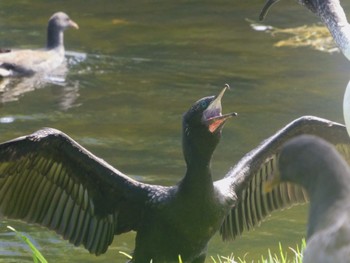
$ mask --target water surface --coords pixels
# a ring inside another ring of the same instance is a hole
[[[223,98],[224,112],[236,111],[240,115],[225,126],[222,141],[215,153],[212,166],[215,179],[221,178],[244,154],[255,147],[263,140],[292,120],[303,115],[315,115],[343,123],[342,98],[349,76],[350,67],[341,54],[322,53],[308,48],[279,48],[272,46],[280,37],[253,30],[246,19],[256,20],[264,1],[259,0],[243,1],[234,0],[206,1],[89,1],[23,1],[0,1],[0,47],[39,48],[45,44],[46,23],[51,14],[60,10],[67,12],[81,27],[78,31],[68,30],[65,35],[66,49],[70,51],[68,55],[68,72],[64,79],[53,79],[39,83],[28,80],[13,84],[3,92],[0,113],[0,142],[29,133],[43,127],[52,127],[62,130],[90,150],[127,174],[146,182],[169,185],[175,184],[182,176],[185,170],[181,147],[181,116],[193,102],[202,97],[217,94],[226,82],[233,88]],[[50,262],[125,262],[125,258],[118,251],[132,252],[134,233],[116,237],[107,254],[97,257],[88,254],[82,247],[76,248],[46,229],[14,221],[4,221],[0,222],[0,262],[31,262],[27,249],[5,226],[10,225],[29,234]],[[217,235],[209,245],[209,255],[228,255],[232,253],[242,257],[248,252],[247,259],[257,260],[269,248],[277,248],[280,240],[285,248],[299,243],[305,232],[307,206],[301,206],[274,214],[256,230],[245,234],[234,242],[224,244]],[[274,6],[266,23],[284,28],[316,23],[318,19],[291,0]],[[14,95],[9,93],[20,86],[24,86]],[[350,5],[343,3],[349,11]],[[12,95],[5,101],[5,95]]]

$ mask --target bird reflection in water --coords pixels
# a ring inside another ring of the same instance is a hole
[[[55,94],[59,94],[58,103],[60,110],[67,110],[70,108],[77,106],[76,101],[79,96],[79,81],[75,81],[71,83],[66,81],[67,71],[68,73],[67,63],[64,63],[58,68],[54,71],[52,75],[48,74],[36,74],[32,76],[28,77],[18,78],[4,78],[0,79],[0,105],[18,100],[27,93],[39,89],[47,87],[48,85],[61,86],[57,89],[53,89]]]

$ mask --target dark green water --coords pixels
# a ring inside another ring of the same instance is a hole
[[[224,112],[237,111],[239,116],[225,126],[223,138],[215,153],[212,167],[215,178],[220,178],[246,153],[291,120],[303,115],[315,115],[343,123],[342,98],[348,78],[350,68],[341,54],[320,53],[309,48],[277,48],[272,45],[281,38],[252,30],[246,19],[256,20],[264,0],[178,1],[106,1],[28,1],[0,1],[0,47],[37,48],[44,46],[47,19],[56,11],[66,11],[80,26],[80,31],[68,30],[65,35],[65,46],[68,51],[80,52],[69,56],[69,70],[64,83],[38,83],[33,80],[12,84],[3,92],[0,113],[0,142],[49,126],[60,129],[120,170],[141,180],[153,183],[170,185],[175,183],[181,178],[185,170],[181,147],[181,116],[193,102],[202,97],[217,94],[226,82],[232,87],[223,100]],[[31,235],[40,249],[50,262],[126,262],[118,251],[132,252],[134,233],[116,237],[107,254],[97,257],[88,254],[83,248],[74,247],[53,233],[41,228],[14,221],[1,221],[0,226],[0,262],[31,262],[27,249],[5,226],[10,225]],[[269,248],[277,249],[279,240],[286,247],[299,243],[305,232],[306,213],[307,205],[272,214],[262,226],[231,243],[222,243],[218,235],[209,244],[209,256],[233,254],[243,257],[247,252],[247,259],[257,260]],[[292,27],[318,22],[316,18],[292,1],[285,1],[275,6],[266,23],[280,27]],[[346,3],[344,7],[350,10],[350,5]]]

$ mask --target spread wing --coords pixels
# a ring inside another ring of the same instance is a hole
[[[113,239],[114,235],[137,229],[138,223],[141,219],[144,205],[153,186],[140,183],[128,177],[88,151],[63,133],[57,130],[47,128],[26,136],[22,137],[0,144],[0,213],[8,218],[21,219],[28,222],[37,223],[55,231],[75,245],[83,244],[91,253],[100,254],[105,252]]]
[[[261,221],[273,211],[282,209],[300,203],[308,202],[308,197],[303,189],[295,185],[286,183],[274,188],[270,193],[263,192],[263,182],[267,180],[273,173],[278,173],[277,160],[282,145],[288,140],[296,136],[303,134],[310,134],[318,136],[334,144],[346,159],[350,161],[350,140],[344,125],[340,124],[316,117],[310,116],[304,116],[290,123],[275,134],[263,142],[256,148],[244,156],[227,174],[222,180],[215,182],[219,189],[224,192],[225,196],[234,196],[231,198],[236,199],[235,204],[225,219],[221,227],[220,232],[224,240],[230,240],[241,234],[243,230],[248,230],[259,224]]]

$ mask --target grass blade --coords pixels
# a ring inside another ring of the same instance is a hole
[[[33,260],[33,262],[38,263],[47,263],[47,261],[41,253],[30,240],[28,237],[17,231],[12,227],[11,226],[7,226],[7,228],[14,232],[20,238],[28,245],[32,252]]]

